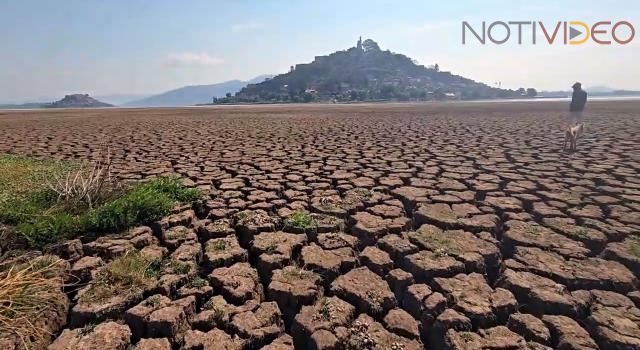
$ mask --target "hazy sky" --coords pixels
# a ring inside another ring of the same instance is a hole
[[[636,0],[620,1],[542,1],[474,1],[378,0],[356,1],[340,0],[296,1],[256,0],[252,1],[126,0],[0,0],[0,102],[20,102],[58,97],[68,93],[88,93],[95,95],[126,93],[156,93],[185,85],[208,84],[234,79],[249,79],[262,74],[285,73],[292,64],[309,62],[316,56],[354,46],[359,35],[376,40],[382,48],[405,54],[426,65],[438,63],[442,69],[490,84],[500,81],[503,87],[516,88],[521,86],[542,89],[566,89],[577,79],[587,86],[602,85],[630,89],[640,89],[640,2]],[[553,24],[558,21],[580,20],[591,24],[599,20],[630,21],[638,30],[635,40],[629,45],[601,46],[591,43],[578,46],[544,45],[517,44],[515,40],[506,45],[461,45],[462,20],[479,25],[483,21],[539,20]]]

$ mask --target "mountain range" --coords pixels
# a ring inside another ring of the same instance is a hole
[[[159,94],[136,100],[123,103],[122,106],[129,107],[163,107],[186,106],[201,104],[211,103],[213,97],[223,97],[228,93],[232,94],[237,92],[242,88],[250,84],[254,84],[259,83],[271,77],[270,75],[262,75],[248,81],[233,80],[215,84],[207,85],[199,85],[187,86],[172,90]]]

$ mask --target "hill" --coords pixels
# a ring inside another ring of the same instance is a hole
[[[248,84],[255,84],[263,81],[272,76],[264,75],[248,81],[233,80],[211,85],[203,85],[187,86],[165,92],[160,94],[137,100],[124,103],[124,106],[131,107],[161,107],[184,106],[211,103],[213,97],[222,97],[229,93],[233,94]]]
[[[326,56],[316,56],[313,62],[306,64],[298,64],[287,73],[276,76],[261,83],[248,85],[231,98],[217,99],[217,103],[303,102],[320,101],[332,101],[336,102],[351,101],[394,100],[465,99],[521,97],[526,94],[524,88],[518,91],[495,88],[448,72],[440,71],[437,64],[429,68],[417,64],[410,58],[404,55],[383,50],[370,38],[363,42],[359,40],[356,46],[343,51],[338,51]]]
[[[99,101],[91,97],[87,94],[73,94],[71,95],[67,95],[62,99],[58,101],[48,104],[43,105],[42,107],[47,108],[92,108],[109,107],[113,107],[113,105]]]

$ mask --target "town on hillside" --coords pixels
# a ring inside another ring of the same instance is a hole
[[[534,97],[537,93],[534,88],[513,90],[498,88],[441,70],[438,64],[426,67],[404,55],[381,49],[379,45],[371,39],[364,40],[360,38],[357,42],[356,46],[324,56],[316,56],[312,63],[291,66],[290,71],[259,83],[246,86],[234,95],[229,93],[226,97],[212,99],[214,104],[243,103],[327,102],[378,101],[392,100],[401,101],[415,101],[457,99],[473,99]]]

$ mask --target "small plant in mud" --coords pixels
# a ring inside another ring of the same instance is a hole
[[[213,313],[211,316],[210,316],[213,321],[217,323],[215,324],[221,324],[224,319],[225,314],[224,310],[223,310],[219,308],[215,307],[212,309]]]
[[[381,298],[377,291],[368,290],[366,294],[368,299],[371,303],[372,312],[379,315],[383,313],[383,306],[382,308],[383,301],[382,296]]]
[[[574,235],[578,237],[583,239],[587,239],[589,236],[589,231],[587,228],[581,227],[572,232]]]
[[[209,285],[208,281],[198,276],[193,278],[186,284],[189,288],[201,288]]]
[[[301,211],[297,211],[299,212],[295,212],[286,219],[285,224],[285,228],[288,227],[304,231],[316,229],[317,225],[314,219],[309,213]]]
[[[90,323],[83,327],[79,330],[79,334],[82,336],[86,336],[90,334],[94,331],[98,324],[96,323]]]
[[[240,223],[246,219],[250,216],[250,213],[247,211],[243,211],[236,213],[235,216],[234,216],[237,222]]]
[[[542,230],[540,227],[540,226],[533,224],[535,225],[527,225],[526,229],[525,230],[525,234],[529,235],[530,236],[535,236],[535,237],[539,236]]]
[[[415,237],[418,242],[424,246],[433,249],[434,254],[439,257],[442,257],[450,255],[456,255],[461,253],[460,250],[454,241],[441,232],[434,232],[427,230],[419,230],[417,235]]]
[[[369,325],[365,322],[355,321],[352,325],[348,330],[348,336],[345,340],[343,346],[345,350],[375,350],[377,346],[377,342],[371,336],[368,331]]]
[[[314,273],[308,270],[302,269],[304,268],[297,267],[293,266],[295,267],[288,267],[282,270],[282,276],[288,280],[306,280],[310,278],[314,277]]]
[[[182,275],[188,274],[191,270],[192,269],[192,265],[186,262],[181,261],[173,259],[171,259],[169,263],[169,267],[175,274]]]
[[[214,322],[219,325],[221,325],[223,320],[225,316],[225,312],[224,305],[220,305],[216,298],[210,298],[203,306],[203,310],[213,311],[211,315],[209,315],[209,320]]]
[[[264,253],[268,255],[272,255],[277,253],[277,244],[275,241],[271,241],[265,248]]]
[[[468,332],[464,332],[460,334],[461,339],[465,342],[467,343],[472,342],[474,338],[472,334]]]
[[[124,255],[115,259],[100,270],[86,291],[84,291],[80,297],[80,302],[99,302],[108,299],[117,295],[127,295],[132,293],[141,292],[153,286],[159,274],[158,263],[158,259],[154,259],[144,256],[137,251],[131,251]]]
[[[177,240],[185,237],[189,234],[190,230],[188,228],[179,226],[178,227],[172,228],[165,233],[165,236],[167,240]]]
[[[627,245],[629,253],[635,256],[640,258],[640,236],[632,235],[630,235],[628,241],[628,245]]]
[[[318,310],[318,318],[323,321],[330,321],[333,319],[332,310],[332,306],[328,298],[324,297],[323,297],[320,302],[320,306]]]
[[[434,250],[434,254],[438,257],[445,257],[449,255],[447,252],[447,250],[443,248],[438,248]]]
[[[208,310],[213,310],[217,305],[214,299],[215,298],[211,298],[203,305],[203,309]]]
[[[143,305],[149,307],[156,308],[160,305],[162,298],[160,295],[153,295],[144,301]]]
[[[211,246],[211,248],[215,251],[225,251],[227,248],[228,242],[225,240],[219,239],[221,240],[216,240]]]

